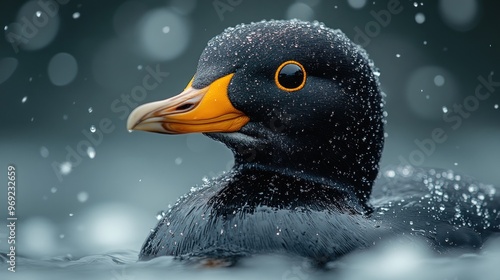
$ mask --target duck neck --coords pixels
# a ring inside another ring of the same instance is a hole
[[[289,141],[280,141],[280,147],[267,145],[252,153],[248,153],[244,154],[235,152],[235,162],[238,168],[242,170],[253,170],[258,169],[271,170],[278,174],[286,174],[298,178],[302,178],[331,186],[337,188],[341,188],[358,200],[360,205],[369,210],[368,202],[371,192],[372,184],[378,172],[378,164],[379,154],[359,153],[346,145],[326,143],[322,144],[314,143],[315,139],[310,139],[306,142],[302,139],[301,143],[296,143]]]
[[[245,197],[245,205],[264,205],[276,208],[280,208],[285,207],[294,209],[298,207],[307,209],[318,210],[334,210],[342,213],[357,214],[367,214],[371,209],[362,201],[358,197],[351,187],[344,182],[306,172],[293,169],[289,167],[285,167],[265,165],[255,162],[247,163],[236,163],[231,173],[233,183],[227,186],[225,192],[231,192],[238,193],[238,197]]]

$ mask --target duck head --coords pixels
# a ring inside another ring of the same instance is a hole
[[[169,134],[202,133],[227,145],[235,154],[235,168],[257,165],[268,169],[285,170],[301,176],[308,176],[336,181],[347,187],[352,188],[362,203],[366,203],[374,180],[378,172],[378,166],[383,146],[383,103],[375,68],[363,49],[352,43],[341,31],[328,28],[322,24],[291,20],[287,21],[266,21],[228,28],[221,34],[211,39],[201,55],[195,75],[183,92],[172,98],[139,106],[131,113],[128,120],[128,129],[141,130]]]

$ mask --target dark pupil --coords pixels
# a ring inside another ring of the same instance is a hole
[[[304,74],[302,70],[298,65],[294,64],[291,63],[284,66],[280,71],[278,76],[278,80],[281,85],[282,86],[289,89],[297,88],[298,87],[302,84],[303,80]]]

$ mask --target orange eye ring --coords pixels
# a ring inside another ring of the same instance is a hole
[[[293,60],[289,60],[281,64],[278,68],[275,74],[275,82],[278,88],[284,91],[289,92],[293,92],[302,89],[305,85],[307,79],[307,75],[305,69],[302,64],[298,62]]]

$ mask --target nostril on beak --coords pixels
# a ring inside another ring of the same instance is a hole
[[[181,105],[176,108],[176,111],[187,111],[193,108],[194,106],[194,104],[190,103],[186,103]]]

